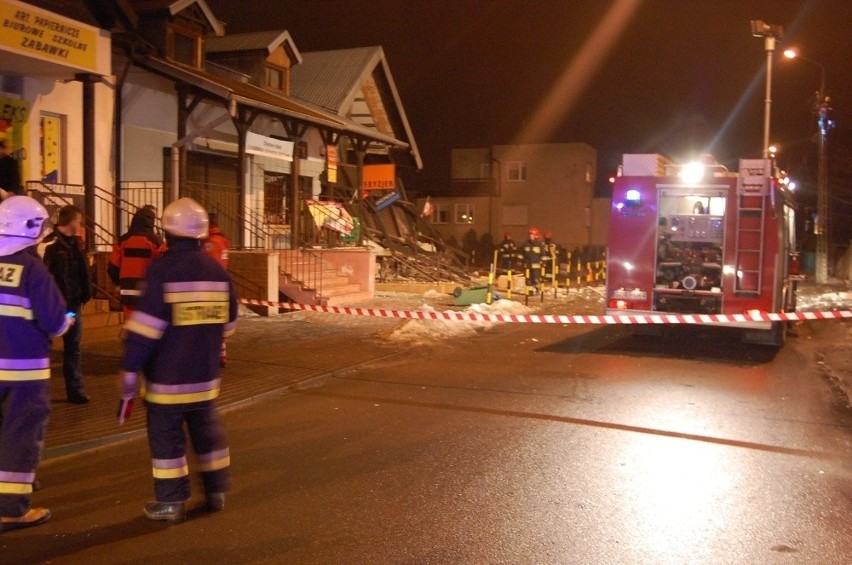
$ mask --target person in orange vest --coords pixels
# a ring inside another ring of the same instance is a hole
[[[214,259],[227,271],[229,262],[229,258],[228,251],[230,243],[229,239],[222,233],[218,223],[218,216],[215,212],[209,214],[209,235],[204,241],[202,248],[207,255]],[[220,353],[220,363],[221,367],[225,367],[227,360],[226,341],[223,337]]]
[[[203,249],[206,254],[214,259],[227,270],[229,262],[228,250],[230,243],[229,239],[222,233],[218,223],[218,218],[216,213],[209,213],[209,236],[204,240]]]
[[[125,318],[136,308],[142,293],[142,283],[148,266],[152,260],[160,255],[164,251],[162,241],[155,231],[156,212],[153,206],[147,205],[136,211],[131,221],[129,230],[119,238],[110,255],[107,272],[111,280],[120,287],[121,302],[124,308]]]

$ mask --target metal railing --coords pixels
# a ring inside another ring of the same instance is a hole
[[[84,211],[85,207],[84,196],[85,192],[84,185],[57,183],[47,183],[40,181],[27,181],[26,186],[28,194],[35,193],[41,197],[41,202],[51,213],[66,205],[73,205]],[[90,229],[88,221],[83,225],[87,242],[91,238],[92,244],[97,250],[104,251],[110,250],[114,242],[113,230],[94,220],[98,218],[113,218],[114,204],[110,194],[96,187],[95,196],[95,218],[91,218],[91,225],[95,227]],[[104,194],[110,196],[105,198]],[[53,222],[56,218],[51,218]]]

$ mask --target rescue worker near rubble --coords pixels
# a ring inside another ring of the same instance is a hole
[[[218,511],[224,508],[225,493],[230,484],[230,456],[221,422],[215,411],[214,400],[219,394],[220,384],[219,354],[222,338],[234,332],[237,315],[237,295],[227,272],[213,259],[204,254],[201,241],[208,236],[208,216],[204,208],[192,199],[182,198],[169,204],[164,211],[162,221],[169,249],[149,266],[140,303],[125,325],[125,353],[119,380],[122,396],[119,406],[119,423],[130,416],[136,391],[138,372],[144,372],[144,398],[147,408],[149,446],[152,459],[155,500],[145,504],[144,513],[150,519],[178,523],[186,519],[186,502],[190,497],[190,484],[183,427],[185,422],[196,456],[206,497],[206,510]]]
[[[203,249],[206,254],[214,259],[227,271],[229,263],[229,248],[230,242],[228,238],[222,233],[218,223],[218,214],[214,212],[209,214],[209,236],[204,240]],[[220,357],[220,363],[221,367],[225,367],[227,360],[226,339],[223,338],[221,346]]]
[[[155,230],[156,213],[153,206],[147,205],[135,211],[128,231],[119,238],[110,255],[107,270],[109,276],[113,283],[120,287],[120,298],[123,306],[126,320],[137,305],[142,292],[142,283],[149,263],[163,252],[162,242]]]
[[[542,261],[546,280],[550,280],[555,273],[558,273],[558,266],[561,260],[562,250],[561,246],[552,240],[552,232],[546,230],[544,234]]]
[[[31,508],[31,499],[36,472],[42,453],[45,429],[50,410],[50,355],[51,339],[66,332],[74,320],[66,314],[66,303],[54,279],[33,248],[41,238],[48,214],[44,207],[32,198],[17,195],[9,197],[0,204],[0,532],[34,526],[45,522],[52,516],[48,508]]]
[[[504,238],[498,246],[498,263],[497,268],[505,272],[514,269],[518,253],[517,246],[512,237],[512,233],[508,231],[504,233]]]
[[[521,254],[523,258],[525,268],[528,274],[527,287],[531,289],[537,289],[541,281],[542,258],[544,250],[539,229],[535,227],[529,227],[528,239],[521,248]]]

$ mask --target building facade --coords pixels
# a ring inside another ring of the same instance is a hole
[[[596,151],[591,146],[581,143],[501,145],[486,148],[457,149],[452,152],[450,190],[429,196],[429,207],[433,210],[428,219],[443,237],[468,250],[473,241],[477,241],[480,250],[486,248],[485,241],[499,242],[506,232],[511,232],[516,242],[525,241],[529,227],[537,227],[542,233],[550,231],[555,241],[568,248],[605,244],[609,208],[608,199],[595,198],[596,166]],[[420,210],[425,204],[425,197],[419,200]]]

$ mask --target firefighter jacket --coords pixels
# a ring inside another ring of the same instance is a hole
[[[113,282],[120,287],[121,304],[135,309],[142,293],[142,284],[147,268],[151,261],[162,253],[164,246],[154,230],[155,217],[153,211],[143,208],[136,212],[132,220],[129,231],[121,236],[111,252],[107,269],[108,274]]]
[[[44,251],[44,261],[49,271],[53,276],[65,300],[70,311],[77,311],[92,298],[92,285],[91,278],[85,255],[80,238],[73,236],[67,236],[58,231],[54,231],[46,240],[47,244]]]
[[[66,315],[66,303],[53,278],[32,247],[0,257],[0,382],[8,384],[50,379],[50,355],[51,339],[66,332],[71,323]]]
[[[236,291],[227,273],[216,261],[204,254],[199,241],[182,238],[169,240],[169,249],[149,266],[139,308],[133,312],[125,325],[125,353],[123,369],[132,373],[145,372],[144,397],[146,402],[161,405],[181,405],[210,402],[219,395],[220,350],[222,339],[234,333],[238,309]]]
[[[544,253],[544,246],[540,241],[536,240],[535,241],[530,240],[526,241],[521,249],[521,253],[523,257],[525,267],[532,269],[541,269],[542,257]]]
[[[230,243],[227,237],[223,234],[218,226],[211,226],[209,229],[209,237],[204,241],[203,248],[205,253],[216,260],[221,266],[227,270],[229,262],[228,248]]]

